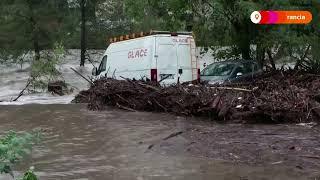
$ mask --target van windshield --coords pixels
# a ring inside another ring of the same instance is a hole
[[[235,64],[229,63],[220,63],[218,64],[212,64],[207,67],[202,71],[201,75],[204,76],[229,76],[232,72],[235,66]]]
[[[106,71],[107,57],[108,56],[104,56],[99,66],[98,72],[100,73]]]

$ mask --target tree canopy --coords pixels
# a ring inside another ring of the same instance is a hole
[[[320,26],[319,19],[320,3],[316,0],[285,0],[281,1],[275,0],[266,1],[262,0],[233,0],[227,1],[219,0],[120,0],[86,0],[85,4],[87,20],[86,24],[87,30],[86,41],[89,49],[98,49],[107,47],[107,38],[135,32],[150,31],[151,29],[173,31],[194,31],[198,46],[215,48],[224,47],[228,48],[213,55],[218,59],[233,58],[240,58],[257,60],[261,65],[268,64],[274,68],[275,61],[285,56],[293,56],[301,67],[307,59],[319,59],[318,51],[319,47]],[[17,54],[22,51],[33,50],[36,55],[40,50],[52,48],[55,42],[62,42],[66,48],[80,48],[80,29],[81,23],[80,0],[2,0],[0,4],[0,23],[4,25],[0,27],[0,42],[1,53]],[[311,11],[314,17],[312,23],[307,25],[255,25],[250,20],[250,14],[256,10],[270,10],[306,10]],[[307,57],[302,55],[307,52]]]

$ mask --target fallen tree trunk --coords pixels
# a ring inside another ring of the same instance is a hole
[[[240,88],[226,87],[210,87],[212,88],[222,90],[226,90],[241,91],[248,92],[252,92],[252,90]]]
[[[73,68],[71,67],[70,69],[76,73],[77,75],[81,77],[92,85],[93,85],[93,82],[84,76],[79,72]]]
[[[18,101],[19,98],[24,95],[25,90],[28,88],[31,83],[31,79],[30,81],[29,79],[25,87],[23,88],[25,89],[22,89],[18,96],[14,99],[11,101],[14,102]]]

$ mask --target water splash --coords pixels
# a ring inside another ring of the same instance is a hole
[[[70,103],[76,94],[80,91],[88,88],[89,84],[84,80],[74,73],[70,68],[74,68],[80,71],[86,77],[91,75],[92,64],[88,62],[85,65],[85,67],[79,67],[79,54],[80,54],[79,50],[69,50],[62,64],[58,67],[57,67],[62,74],[66,83],[71,86],[75,90],[72,94],[64,96],[57,96],[47,92],[37,93],[27,93],[20,98],[17,102],[9,102],[13,99],[17,97],[20,92],[25,86],[28,80],[30,71],[30,64],[16,65],[0,65],[0,101],[0,105],[13,105],[36,104],[66,104]],[[97,65],[104,50],[100,51],[95,51],[91,57],[91,58],[95,63]]]

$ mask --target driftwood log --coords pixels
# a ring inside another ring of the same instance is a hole
[[[18,101],[20,97],[24,95],[24,93],[30,85],[32,81],[33,80],[28,80],[28,81],[25,87],[21,90],[19,94],[16,98],[11,101],[14,102]]]

